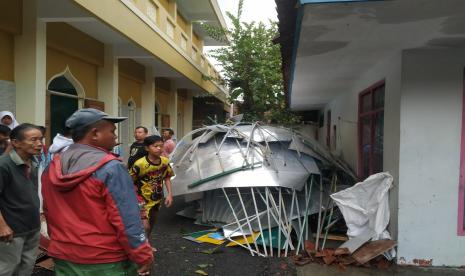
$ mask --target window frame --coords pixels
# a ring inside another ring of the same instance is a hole
[[[192,60],[196,62],[197,62],[198,54],[199,54],[199,50],[196,48],[198,47],[192,46],[191,55]]]
[[[150,20],[156,24],[158,24],[159,13],[159,9],[158,5],[154,2],[152,1],[148,1],[146,7],[146,12],[147,16]]]
[[[166,23],[166,32],[167,36],[174,40],[175,38],[176,27],[175,23],[172,22],[171,19],[167,18]]]
[[[359,93],[358,104],[358,168],[357,172],[359,179],[363,180],[364,177],[363,172],[363,137],[362,118],[371,117],[370,126],[370,144],[374,146],[375,136],[375,121],[374,119],[375,115],[384,112],[385,108],[385,90],[386,84],[385,79],[384,79],[377,82]],[[378,108],[374,109],[375,102],[374,91],[384,86],[384,95],[383,106]],[[372,146],[369,153],[369,171],[368,175],[375,173],[373,168],[374,164],[374,147]],[[371,108],[368,112],[363,110],[363,98],[371,93]],[[383,151],[384,149],[384,142],[383,144]],[[384,137],[384,131],[383,134]]]

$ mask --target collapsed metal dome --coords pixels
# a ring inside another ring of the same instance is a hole
[[[307,240],[309,234],[308,215],[317,213],[321,216],[322,210],[329,209],[329,203],[324,206],[323,202],[329,201],[329,194],[335,190],[335,179],[325,180],[324,171],[338,171],[353,179],[355,178],[348,166],[336,158],[313,139],[290,129],[254,123],[237,123],[229,125],[213,125],[194,130],[180,140],[170,158],[176,175],[172,182],[173,195],[187,195],[191,198],[200,199],[202,212],[201,216],[197,217],[201,222],[217,226],[223,229],[224,238],[249,250],[252,255],[265,256],[273,256],[274,250],[283,251],[285,257],[291,249],[298,251],[303,247],[303,240]],[[318,229],[322,227],[319,218]]]

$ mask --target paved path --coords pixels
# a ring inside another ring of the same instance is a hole
[[[153,242],[158,251],[155,256],[155,262],[152,275],[162,275],[191,276],[200,275],[195,273],[196,270],[202,269],[211,276],[215,275],[220,276],[240,276],[297,275],[294,266],[289,264],[289,259],[252,257],[247,250],[240,248],[225,248],[222,253],[214,254],[210,255],[201,253],[201,250],[210,249],[216,246],[208,244],[199,244],[186,240],[182,238],[183,234],[208,229],[209,227],[194,225],[193,220],[177,216],[176,212],[183,209],[185,205],[182,198],[175,198],[175,204],[170,208],[162,208],[152,236]],[[54,274],[52,273],[37,269],[33,276],[49,276]],[[198,264],[206,264],[211,265],[206,268],[199,268]]]
[[[178,216],[175,213],[184,207],[183,199],[175,199],[175,204],[170,208],[162,208],[160,212],[159,220],[156,224],[153,236],[153,241],[158,250],[156,254],[156,262],[154,266],[154,275],[199,275],[194,272],[199,269],[198,264],[212,264],[208,268],[202,269],[210,275],[226,276],[273,275],[296,275],[292,265],[289,265],[286,259],[253,257],[249,254],[247,250],[240,248],[225,248],[222,253],[214,254],[210,255],[201,253],[202,250],[209,249],[216,246],[208,244],[199,244],[183,239],[182,234],[208,229],[208,227],[195,225],[192,220]]]
[[[216,246],[208,244],[199,244],[183,239],[182,234],[208,229],[208,227],[195,225],[192,220],[177,216],[176,212],[184,208],[185,204],[181,198],[175,198],[175,204],[170,208],[162,208],[152,237],[154,244],[158,250],[155,256],[155,262],[152,275],[196,276],[195,271],[200,269],[198,264],[207,264],[211,266],[202,269],[211,276],[265,276],[269,275],[282,276],[294,275],[305,276],[392,276],[396,275],[403,276],[417,275],[422,276],[436,275],[449,276],[465,275],[465,270],[437,268],[428,269],[408,267],[398,267],[394,266],[386,270],[381,270],[374,268],[366,268],[348,267],[346,272],[340,272],[336,266],[329,267],[322,265],[312,264],[295,268],[288,259],[252,257],[244,248],[225,248],[222,253],[210,255],[199,252]],[[54,274],[39,269],[34,276],[50,276]]]
[[[387,269],[368,268],[352,267],[347,267],[346,271],[342,272],[335,266],[328,267],[323,265],[315,264],[309,264],[298,268],[297,269],[297,275],[300,276],[371,276],[431,276],[435,275],[442,276],[454,276],[465,275],[465,270],[452,268],[429,268],[392,266]]]

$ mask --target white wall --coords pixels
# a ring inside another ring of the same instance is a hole
[[[463,75],[465,64],[465,50],[415,50],[405,51],[403,57],[401,109],[400,163],[399,180],[400,184],[399,197],[399,216],[398,263],[416,264],[416,260],[432,260],[432,265],[437,266],[445,265],[452,266],[465,265],[465,236],[456,236],[457,220],[462,106],[463,82]]]
[[[391,173],[394,178],[394,187],[390,192],[391,219],[389,229],[394,239],[397,237],[397,221],[398,191],[397,184],[399,165],[399,126],[401,71],[401,52],[381,61],[358,79],[353,87],[348,87],[346,92],[342,92],[341,95],[331,102],[325,107],[324,114],[325,118],[324,125],[319,131],[320,137],[320,143],[326,144],[326,118],[327,110],[331,110],[331,127],[336,124],[337,132],[337,143],[336,154],[340,156],[357,172],[358,152],[358,99],[359,93],[376,83],[384,79],[385,83],[384,135],[383,170]]]

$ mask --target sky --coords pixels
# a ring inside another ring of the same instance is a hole
[[[268,22],[270,18],[272,20],[277,21],[277,16],[275,0],[244,0],[243,10],[241,19],[246,22],[257,21]],[[228,11],[234,15],[238,14],[237,13],[237,8],[239,0],[217,0],[224,17],[229,24],[229,20],[225,13]]]
[[[277,16],[275,0],[244,0],[243,10],[242,12],[241,21],[250,22],[254,21],[268,23],[270,19],[274,21],[278,21]],[[230,22],[228,17],[226,16],[226,12],[229,12],[236,16],[239,0],[217,0],[217,1],[225,19],[228,26],[230,26]],[[217,65],[217,61],[212,58],[207,56],[208,59],[214,64],[216,68],[220,70],[221,67]],[[204,47],[204,52],[208,54],[208,51],[219,47]]]

